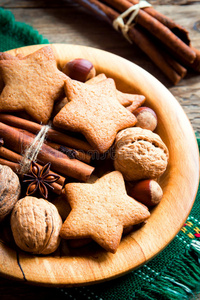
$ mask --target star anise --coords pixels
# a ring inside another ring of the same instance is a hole
[[[40,195],[44,197],[46,200],[48,197],[48,189],[49,187],[52,191],[54,188],[51,184],[56,181],[61,177],[58,175],[56,175],[50,172],[51,163],[50,162],[45,165],[41,167],[33,161],[32,160],[30,170],[30,174],[25,174],[23,178],[27,178],[22,182],[29,183],[26,193],[27,196],[32,195],[38,191],[39,191]]]

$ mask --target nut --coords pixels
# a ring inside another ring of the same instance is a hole
[[[60,241],[59,233],[62,225],[62,220],[58,212],[56,207],[51,203],[46,200],[28,196],[21,199],[15,204],[11,216],[11,228],[15,242],[22,250],[36,254],[48,254],[54,252],[58,248]]]
[[[133,113],[137,119],[136,127],[140,127],[144,129],[148,129],[152,131],[154,131],[157,125],[157,116],[155,112],[151,108],[147,107],[140,107],[133,111]]]
[[[80,58],[78,58],[76,59],[72,60],[65,64],[62,70],[64,73],[72,79],[77,80],[82,82],[86,82],[88,80],[96,76],[96,71],[93,65],[89,60]]]
[[[21,191],[21,188],[18,176],[14,173],[10,167],[0,165],[0,221],[1,221],[10,213],[18,199]]]
[[[168,162],[168,156],[169,156],[167,147],[158,135],[149,130],[138,127],[133,127],[122,130],[118,133],[116,137],[115,146],[114,144],[115,150],[114,165],[115,169],[121,172],[126,180],[130,181],[134,181],[144,179],[155,179],[159,177],[163,174],[166,169]]]
[[[146,179],[148,180],[143,180],[136,183],[132,185],[129,189],[129,195],[140,202],[144,204],[148,207],[154,206],[160,202],[162,198],[163,194],[162,188],[160,186],[155,180],[150,180]]]

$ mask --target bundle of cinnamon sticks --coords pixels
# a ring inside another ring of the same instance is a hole
[[[56,193],[60,194],[64,185],[66,177],[71,177],[84,182],[89,179],[94,170],[94,167],[90,165],[91,157],[90,153],[91,147],[87,142],[67,135],[56,130],[50,128],[45,142],[42,146],[37,156],[37,163],[43,165],[50,162],[53,173],[60,176],[59,180],[52,184]],[[20,173],[20,164],[23,158],[23,153],[33,142],[36,135],[41,129],[42,125],[36,123],[28,120],[11,115],[5,114],[0,114],[0,135],[1,139],[0,144],[0,164],[10,166],[16,173]],[[72,148],[68,148],[69,145]],[[62,151],[64,147],[65,151]]]
[[[136,9],[131,10],[130,14],[123,19],[124,25],[126,27],[126,32],[128,40],[137,45],[162,71],[170,80],[175,85],[186,75],[188,67],[200,73],[200,51],[191,46],[188,31],[169,18],[158,12],[152,6],[148,6],[140,9],[136,5],[137,12],[133,22],[127,28],[126,23],[129,24],[129,19],[135,10]],[[80,4],[102,18],[114,27],[117,19],[125,12],[132,7],[139,3],[138,0],[75,0]],[[119,31],[123,32],[122,26],[118,26]],[[120,21],[122,24],[122,19]]]

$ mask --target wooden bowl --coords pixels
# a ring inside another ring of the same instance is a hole
[[[137,65],[117,56],[101,50],[75,45],[52,44],[59,66],[63,66],[68,61],[75,58],[85,58],[92,61],[98,73],[102,72],[115,79],[118,89],[125,92],[142,94],[146,96],[146,105],[154,109],[158,117],[158,124],[157,132],[166,144],[169,150],[170,157],[168,167],[160,181],[164,194],[162,201],[152,211],[148,222],[142,227],[134,232],[127,235],[122,240],[116,254],[108,253],[96,245],[86,246],[80,250],[67,250],[64,255],[57,252],[53,255],[45,256],[35,256],[13,248],[0,241],[0,275],[34,284],[52,286],[76,286],[100,282],[120,276],[142,265],[154,257],[165,248],[180,230],[189,214],[195,199],[199,180],[199,162],[198,149],[194,132],[188,119],[180,105],[168,90],[156,79]],[[42,47],[42,44],[13,50],[8,53],[26,55]]]

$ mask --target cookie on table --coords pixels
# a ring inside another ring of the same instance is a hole
[[[86,183],[68,183],[65,187],[65,192],[68,201],[72,209],[61,228],[60,235],[63,238],[68,239],[91,238],[106,250],[114,253],[116,252],[120,242],[124,228],[141,223],[147,219],[150,215],[147,207],[127,195],[122,174],[118,171],[113,171],[96,180],[95,183],[90,184]]]
[[[134,126],[136,122],[135,116],[122,106],[117,99],[116,92],[116,87],[113,79],[110,78],[96,84],[91,85],[73,80],[68,77],[65,82],[65,90],[69,103],[67,103],[53,119],[53,124],[58,127],[69,130],[80,132],[84,135],[92,147],[102,153],[106,152],[112,145],[115,139],[117,132],[128,127]]]
[[[26,111],[32,118],[41,123],[46,124],[50,118],[53,108],[54,103],[60,96],[63,92],[64,82],[67,76],[58,69],[52,48],[50,46],[46,46],[22,58],[16,57],[11,57],[11,55],[5,53],[0,55],[0,77],[2,78],[5,85],[0,95],[0,112],[5,112]]]

